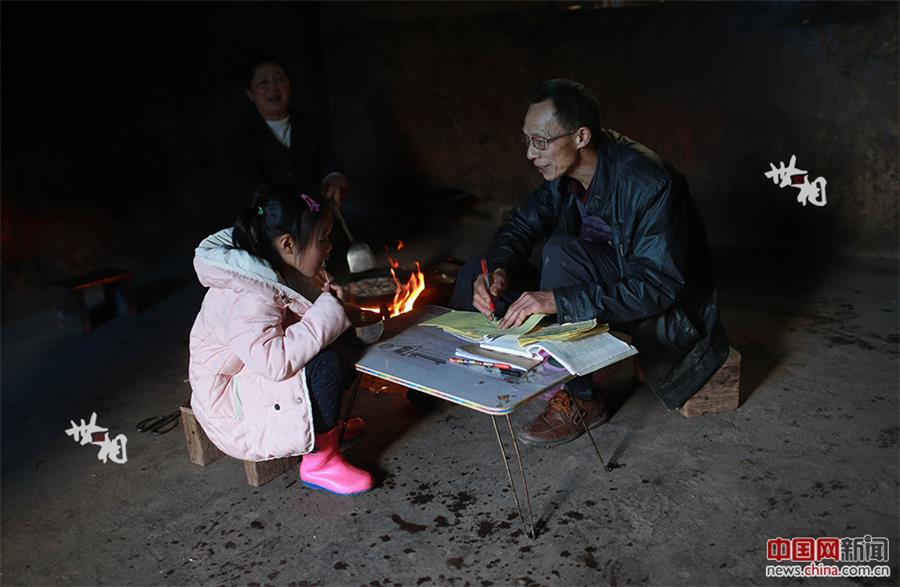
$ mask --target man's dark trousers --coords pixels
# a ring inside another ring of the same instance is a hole
[[[621,280],[614,251],[610,246],[586,241],[574,236],[553,236],[546,241],[541,255],[542,265],[538,290],[551,291],[555,288],[590,282],[613,283]],[[452,309],[475,311],[472,304],[474,280],[481,277],[481,257],[474,257],[469,259],[460,271],[449,304]],[[523,290],[534,290],[534,285],[513,275],[509,286],[502,298],[495,300],[496,315],[502,316]],[[580,399],[594,399],[590,375],[577,377],[566,384],[568,391]]]

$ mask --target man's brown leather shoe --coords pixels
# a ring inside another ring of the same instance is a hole
[[[531,446],[550,447],[570,442],[584,433],[585,429],[576,414],[576,409],[580,410],[585,422],[591,428],[605,423],[609,418],[605,403],[601,397],[594,400],[584,400],[573,398],[564,390],[559,390],[549,401],[544,411],[524,427],[518,434],[519,439],[524,443]]]

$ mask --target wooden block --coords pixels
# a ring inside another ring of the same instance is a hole
[[[188,401],[180,406],[182,415],[181,419],[185,433],[185,436],[191,462],[201,466],[206,466],[225,456],[209,439],[196,419]]]
[[[116,311],[116,315],[120,317],[132,315],[137,312],[137,304],[133,279],[129,278],[125,280],[107,284],[104,287],[106,299],[114,305]]]
[[[687,401],[679,410],[681,414],[687,417],[691,417],[737,409],[740,399],[740,376],[741,354],[732,347],[725,362],[705,386]]]
[[[244,467],[248,484],[258,488],[279,476],[286,471],[294,468],[298,466],[300,461],[300,457],[295,456],[293,457],[280,458],[256,462],[244,461]]]
[[[59,327],[65,330],[69,329],[80,330],[83,332],[89,332],[92,327],[89,310],[85,300],[83,291],[64,287],[58,285],[53,287],[54,296],[56,305],[56,316]]]
[[[88,289],[133,279],[133,275],[130,271],[114,268],[105,268],[94,272],[60,281],[55,285],[75,290]]]
[[[137,309],[133,283],[133,275],[130,271],[114,268],[105,268],[91,273],[59,281],[53,284],[54,293],[57,301],[57,316],[60,327],[78,329],[88,333],[92,328],[90,312],[85,301],[85,292],[92,288],[103,287],[107,304],[114,304],[118,316],[130,315],[135,313]]]
[[[201,466],[206,466],[228,455],[226,455],[211,442],[197,421],[188,401],[180,406],[187,445],[191,462]],[[267,483],[288,470],[298,466],[301,458],[296,456],[257,462],[243,461],[245,471],[248,484],[255,487],[259,487]]]
[[[218,460],[226,455],[217,448],[209,439],[196,419],[188,401],[180,406],[181,412],[181,419],[183,426],[189,455],[191,462],[200,466],[206,466]]]
[[[646,379],[645,377],[637,356],[632,357],[632,376],[633,380],[640,384],[646,383]]]

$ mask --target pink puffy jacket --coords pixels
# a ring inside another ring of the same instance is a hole
[[[314,304],[282,283],[270,265],[245,251],[233,248],[231,231],[229,227],[207,238],[196,249],[194,263],[200,282],[209,288],[191,332],[189,375],[193,392],[191,403],[196,418],[212,442],[228,455],[244,460],[256,461],[308,453],[314,448],[312,418],[304,366],[349,327],[350,323],[339,301],[331,295],[321,295]]]

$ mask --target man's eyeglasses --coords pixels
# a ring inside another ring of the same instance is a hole
[[[530,145],[534,147],[537,150],[542,151],[546,150],[553,141],[576,133],[577,131],[568,132],[547,138],[538,136],[530,136],[522,134],[521,139],[526,148]]]

